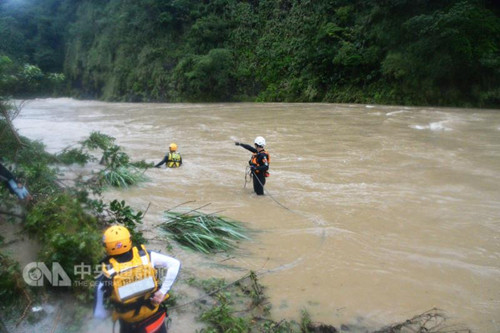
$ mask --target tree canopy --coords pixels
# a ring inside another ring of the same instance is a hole
[[[0,5],[0,56],[7,56],[20,66],[31,64],[45,72],[63,72],[67,84],[65,93],[79,97],[127,101],[199,102],[226,101],[345,102],[455,106],[494,107],[500,106],[500,30],[499,7],[494,1],[478,0],[327,0],[216,0],[206,1],[184,0],[5,0]]]

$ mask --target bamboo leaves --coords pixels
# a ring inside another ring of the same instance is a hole
[[[216,252],[234,250],[237,246],[237,241],[249,239],[247,235],[248,231],[240,222],[213,214],[206,214],[194,209],[186,212],[182,212],[166,211],[164,215],[166,221],[161,225],[162,229],[166,231],[169,236],[180,244],[193,250],[207,254]]]
[[[103,185],[109,185],[115,187],[125,188],[131,185],[141,182],[146,181],[147,177],[145,176],[135,168],[129,167],[121,166],[116,168],[107,168],[100,172],[100,180]]]

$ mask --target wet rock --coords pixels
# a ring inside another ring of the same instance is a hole
[[[333,326],[324,324],[320,324],[310,323],[307,327],[308,331],[312,333],[336,333],[338,332],[336,328]]]

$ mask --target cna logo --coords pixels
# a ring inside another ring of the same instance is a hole
[[[26,265],[23,270],[23,278],[26,283],[30,286],[43,286],[46,279],[52,286],[62,286],[64,287],[71,286],[71,281],[69,277],[60,264],[56,262],[52,262],[52,268],[50,271],[47,267],[44,262],[33,262]]]

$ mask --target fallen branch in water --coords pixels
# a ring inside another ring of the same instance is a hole
[[[249,272],[240,278],[217,289],[210,292],[206,293],[206,295],[200,297],[184,304],[175,306],[170,309],[173,310],[178,309],[197,302],[207,297],[213,296],[213,295],[239,283],[244,280],[250,277],[253,272]]]
[[[446,333],[450,332],[457,333],[463,332],[464,333],[468,333],[472,332],[468,328],[447,326],[445,323],[447,318],[442,310],[434,308],[401,323],[394,324],[383,328],[373,333],[390,333],[411,332],[422,333],[426,332],[439,333]]]

